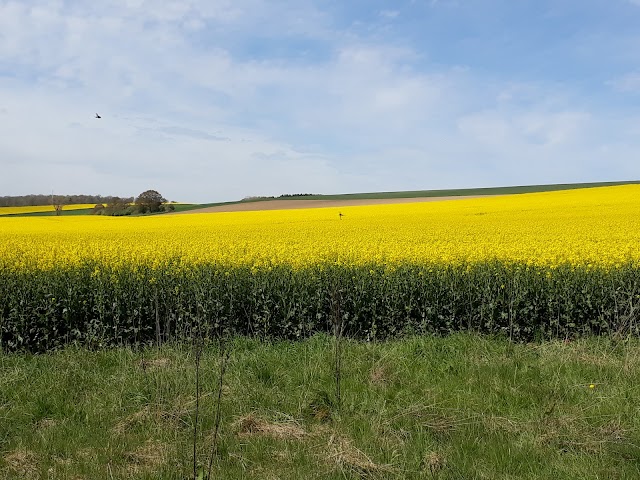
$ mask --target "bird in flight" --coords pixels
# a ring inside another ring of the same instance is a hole
[[[103,118],[97,113],[95,115],[96,120],[97,119]]]

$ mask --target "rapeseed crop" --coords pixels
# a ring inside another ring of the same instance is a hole
[[[300,268],[321,264],[363,265],[372,263],[388,266],[400,264],[467,264],[496,260],[529,265],[557,266],[563,264],[600,267],[636,263],[640,260],[640,185],[625,186],[438,202],[315,209],[160,216],[141,218],[80,217],[66,218],[26,218],[2,219],[0,262],[7,268],[46,269],[78,265],[90,261],[116,267],[123,264],[153,266],[169,263],[183,266],[209,264],[263,268],[285,265]]]
[[[40,205],[38,206],[31,206],[9,207],[0,207],[0,216],[5,215],[29,214],[33,213],[54,212],[54,209],[52,205]],[[74,204],[72,205],[64,205],[63,211],[74,210],[81,210],[94,208],[95,204]]]
[[[238,332],[274,336],[295,337],[330,328],[331,316],[340,311],[351,333],[369,338],[399,334],[408,331],[444,333],[462,329],[507,333],[514,338],[637,330],[636,312],[640,302],[640,186],[634,185],[436,202],[295,210],[134,217],[49,217],[0,219],[0,279],[5,292],[0,298],[0,333],[7,348],[46,348],[70,341],[101,344],[141,342],[184,335],[193,323],[201,321]]]

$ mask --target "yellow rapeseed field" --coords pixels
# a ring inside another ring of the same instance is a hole
[[[54,209],[52,205],[42,205],[38,206],[32,206],[10,207],[0,207],[0,216],[5,215],[24,214],[33,213],[50,212],[54,212]],[[63,211],[72,210],[76,210],[93,208],[96,204],[76,204],[72,205],[66,205],[63,207]]]
[[[171,261],[178,269],[202,262],[227,266],[246,265],[262,268],[283,264],[302,267],[323,262],[360,265],[372,262],[392,266],[401,262],[417,264],[475,262],[491,259],[547,266],[566,264],[604,267],[640,261],[640,186],[632,185],[438,202],[295,210],[151,216],[147,217],[64,217],[0,218],[0,266],[11,269],[47,269],[59,266],[71,266],[93,259],[97,264],[116,268],[122,264],[159,266]]]

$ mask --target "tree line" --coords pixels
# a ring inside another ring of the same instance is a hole
[[[122,216],[134,214],[142,214],[166,212],[174,211],[175,207],[170,203],[158,192],[154,190],[146,190],[133,200],[123,199],[116,197],[106,203],[97,203],[93,209],[91,214],[98,215]]]
[[[108,204],[117,201],[121,201],[125,203],[132,203],[135,197],[127,197],[123,198],[114,196],[88,195],[56,195],[31,194],[20,196],[0,196],[0,206],[5,207],[38,206],[52,204],[52,197],[62,198],[65,205],[84,204]]]
[[[167,201],[160,193],[154,190],[148,190],[135,197],[126,197],[91,195],[73,195],[69,196],[57,195],[42,195],[8,196],[0,197],[0,206],[9,207],[51,205],[56,215],[61,215],[65,206],[77,204],[94,204],[91,213],[95,215],[124,216],[124,215],[156,213],[174,211],[176,207]]]

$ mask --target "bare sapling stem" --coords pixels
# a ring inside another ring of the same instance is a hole
[[[200,370],[200,363],[202,352],[202,342],[199,329],[197,331],[197,336],[194,340],[195,354],[195,366],[196,400],[195,415],[193,431],[193,476],[194,480],[197,480],[197,434],[199,415],[200,380],[199,376]]]
[[[336,404],[339,411],[341,407],[341,362],[341,343],[343,331],[343,326],[342,317],[340,309],[340,293],[336,285],[334,284],[332,295],[332,319],[334,334],[334,374],[335,384]]]
[[[159,312],[158,291],[157,287],[156,285],[154,298],[155,300],[155,317],[156,339],[156,343],[159,348],[161,344],[161,336],[160,321]]]
[[[226,339],[221,336],[219,338],[219,370],[218,387],[216,405],[215,423],[212,444],[208,467],[207,480],[211,480],[211,474],[214,456],[216,456],[218,452],[218,442],[221,419],[221,402],[222,398],[224,377],[228,363],[230,352]]]

